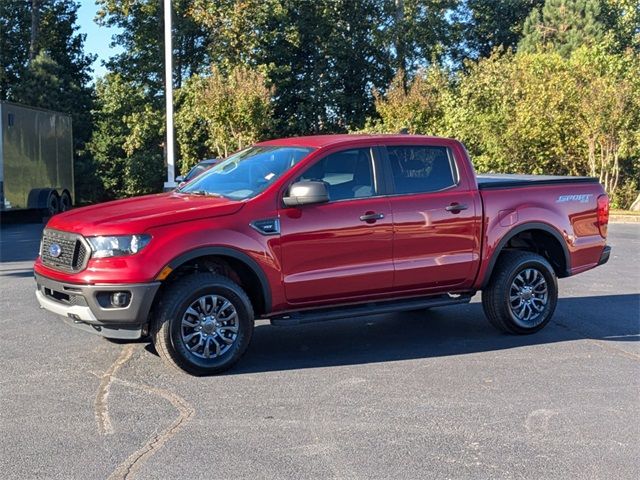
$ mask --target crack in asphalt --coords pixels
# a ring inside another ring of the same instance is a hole
[[[123,463],[118,466],[108,478],[108,480],[121,480],[134,478],[135,474],[148,459],[164,446],[169,439],[177,434],[180,429],[192,418],[195,413],[194,409],[186,400],[172,392],[152,386],[132,382],[113,377],[114,381],[127,387],[138,389],[146,393],[158,395],[171,403],[178,411],[179,415],[167,428],[147,441],[144,445],[129,456]]]
[[[170,402],[178,412],[178,417],[164,430],[150,438],[144,445],[134,452],[111,473],[107,480],[119,480],[132,479],[146,461],[165,445],[170,438],[176,435],[181,428],[194,416],[195,410],[186,400],[174,393],[167,390],[118,378],[115,375],[132,356],[135,348],[134,343],[125,346],[116,360],[102,375],[95,402],[95,414],[98,425],[98,430],[101,435],[111,435],[115,433],[109,414],[108,399],[111,385],[115,383],[134,389],[140,390],[145,393],[158,396]]]
[[[135,346],[131,344],[125,346],[116,360],[103,374],[101,380],[95,400],[95,415],[98,425],[98,430],[101,435],[112,435],[114,431],[110,418],[108,406],[108,398],[110,389],[114,376],[121,367],[131,358]]]

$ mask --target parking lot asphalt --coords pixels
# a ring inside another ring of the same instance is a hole
[[[640,479],[640,225],[610,225],[611,260],[604,266],[560,282],[560,301],[553,321],[540,333],[520,338],[496,332],[484,318],[478,296],[468,305],[414,312],[364,317],[298,327],[275,327],[259,321],[249,352],[229,374],[198,379],[166,369],[152,348],[143,343],[116,344],[72,328],[37,306],[31,269],[42,225],[13,223],[0,229],[0,475],[5,479],[203,478],[218,479],[342,478],[355,479],[531,478]]]

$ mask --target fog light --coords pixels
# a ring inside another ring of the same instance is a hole
[[[114,292],[111,296],[110,302],[113,307],[122,308],[126,307],[129,303],[130,298],[130,294],[127,292]]]

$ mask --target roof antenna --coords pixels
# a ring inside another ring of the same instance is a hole
[[[409,129],[405,127],[405,128],[400,129],[398,133],[404,135],[408,135],[409,133]]]

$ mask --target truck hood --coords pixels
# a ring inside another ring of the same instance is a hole
[[[150,228],[182,222],[233,214],[241,209],[245,203],[218,197],[210,197],[170,192],[108,202],[72,210],[52,217],[47,225],[48,228],[77,233],[87,236],[129,234],[143,233]]]

